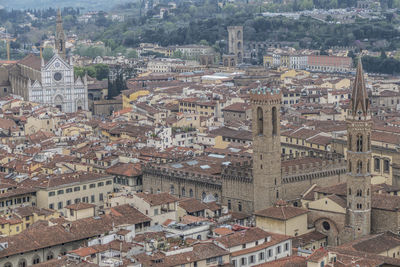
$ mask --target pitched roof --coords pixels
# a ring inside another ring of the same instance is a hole
[[[216,242],[220,243],[225,246],[224,247],[228,248],[233,247],[251,242],[258,241],[258,240],[266,238],[272,235],[272,234],[261,229],[257,227],[253,227],[243,231],[239,231],[234,233],[230,235],[223,236],[215,239]]]
[[[371,198],[371,206],[373,209],[377,209],[393,211],[398,211],[400,208],[400,196],[394,196],[387,194],[373,194]]]
[[[18,64],[26,66],[36,70],[41,70],[41,59],[33,54],[30,54],[28,55],[22,59],[18,61]]]
[[[142,174],[141,166],[140,164],[128,163],[119,163],[107,169],[106,172],[109,174],[120,175],[129,177],[138,176]]]
[[[94,208],[96,207],[96,205],[88,203],[83,202],[79,202],[81,203],[72,204],[65,206],[66,209],[77,210],[81,210],[85,209]]]
[[[400,236],[388,231],[374,235],[369,235],[348,243],[341,246],[343,248],[347,248],[358,251],[363,252],[378,254],[396,248],[400,245]]]
[[[142,192],[134,194],[138,197],[142,199],[149,204],[151,205],[149,206],[156,206],[164,204],[173,203],[178,201],[179,199],[170,194],[165,192],[156,194],[150,194]]]
[[[266,217],[281,220],[287,220],[307,213],[308,211],[304,209],[296,207],[276,205],[276,206],[271,207],[263,210],[256,211],[254,214],[257,216]]]
[[[193,198],[186,198],[188,199],[184,199],[180,200],[178,205],[187,212],[190,213],[201,211],[207,209],[207,206],[198,200]]]

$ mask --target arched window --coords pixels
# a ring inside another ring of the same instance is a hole
[[[175,185],[171,185],[170,188],[170,193],[173,194],[175,193],[174,186]]]
[[[35,264],[39,264],[40,262],[40,257],[37,255],[36,254],[33,258],[32,262],[33,266]]]
[[[204,191],[202,194],[202,202],[206,197],[206,193]]]
[[[277,189],[276,194],[276,199],[279,199],[279,191]]]
[[[214,195],[215,200],[218,202],[219,200],[219,196],[216,192]]]
[[[367,141],[368,151],[372,150],[371,149],[371,143],[370,138],[370,134],[368,134]]]
[[[189,196],[192,197],[193,197],[193,190],[191,188],[189,191]]]
[[[4,264],[4,267],[12,267],[13,266],[11,262],[8,262]]]
[[[363,136],[360,134],[358,134],[357,137],[357,150],[355,151],[360,152],[364,151],[363,150],[362,148],[363,144]]]
[[[46,259],[49,260],[53,259],[54,258],[54,254],[51,252],[50,251],[47,255]]]
[[[20,259],[18,263],[18,267],[27,267],[27,261],[24,259]]]
[[[367,172],[370,173],[370,161],[368,158],[367,167]]]
[[[352,151],[352,136],[350,133],[348,136],[348,150],[351,151]]]
[[[201,240],[201,235],[198,235],[197,238],[197,240]]]
[[[348,190],[348,194],[351,195],[352,194],[351,189],[350,187]]]
[[[360,174],[361,174],[362,170],[362,161],[360,161],[362,160],[358,161],[357,166],[357,173]]]
[[[231,210],[231,200],[228,200],[228,210]]]
[[[358,189],[356,195],[357,196],[361,197],[362,195],[362,190],[360,189]]]
[[[273,135],[277,135],[278,124],[277,117],[277,109],[278,108],[274,107],[272,109],[272,133]]]
[[[348,164],[349,168],[349,172],[352,172],[352,164],[350,160],[349,161],[349,166]]]
[[[242,210],[242,203],[240,202],[238,202],[238,211],[241,212]]]
[[[184,196],[186,195],[185,188],[183,186],[181,191],[183,192],[181,193],[183,197]]]
[[[263,111],[261,107],[258,107],[257,110],[257,131],[258,135],[263,135]]]

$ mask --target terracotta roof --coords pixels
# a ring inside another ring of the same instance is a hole
[[[156,206],[164,204],[173,203],[178,201],[179,199],[173,196],[168,193],[164,192],[165,193],[151,194],[141,192],[134,194],[138,197],[142,199],[149,204],[151,205],[149,206]]]
[[[24,65],[36,70],[41,70],[41,59],[38,57],[32,54],[29,54],[24,58],[18,61],[18,64]]]
[[[377,209],[393,211],[398,211],[400,208],[400,196],[394,196],[386,194],[373,194],[371,198],[371,205],[373,209]]]
[[[254,214],[257,216],[266,217],[281,220],[287,220],[307,213],[308,211],[304,209],[296,207],[288,206],[275,206],[263,210],[257,211]]]
[[[224,247],[229,248],[244,244],[251,242],[254,242],[271,236],[272,234],[261,229],[257,227],[253,227],[246,230],[241,231],[233,233],[234,234],[224,236],[222,237],[216,238],[215,241],[221,243]]]
[[[224,227],[219,227],[221,228],[217,228],[213,230],[214,233],[220,236],[223,236],[228,235],[234,233],[231,229]]]
[[[346,208],[347,206],[347,204],[346,199],[343,198],[339,196],[335,195],[331,195],[327,197],[329,198],[327,199],[329,199],[341,206],[342,208]]]
[[[318,241],[327,237],[326,235],[321,233],[317,231],[313,231],[308,233],[294,237],[293,236],[292,244],[293,248],[301,247],[305,245],[309,244],[315,241]]]
[[[269,262],[264,263],[259,265],[256,265],[256,267],[306,267],[307,265],[307,260],[305,257],[294,255],[292,255],[292,256],[279,259]]]
[[[140,164],[128,163],[119,163],[107,169],[106,172],[109,174],[125,176],[130,177],[138,176],[142,174],[141,167],[141,165]]]
[[[174,266],[178,266],[186,264],[193,262],[200,261],[221,256],[228,255],[229,252],[216,245],[212,243],[197,243],[192,246],[193,250],[192,251],[180,253],[175,255],[167,256],[163,253],[155,253],[152,255],[148,255],[144,253],[133,256],[144,266],[160,266],[165,267]],[[156,258],[157,259],[161,260],[157,263],[155,262]]]
[[[78,203],[65,206],[66,209],[77,210],[75,211],[79,210],[82,210],[91,208],[95,208],[96,206],[96,205],[88,203],[82,202]]]
[[[345,244],[340,247],[347,248],[362,252],[378,254],[397,248],[400,244],[400,236],[388,231],[387,232],[366,236],[349,243]]]
[[[245,103],[234,103],[222,109],[222,111],[226,111],[241,112],[245,112],[245,111],[250,109],[251,108],[249,104]]]
[[[203,203],[196,199],[192,198],[186,198],[188,199],[184,199],[180,200],[178,205],[187,212],[190,213],[201,211],[207,209],[207,206]]]
[[[83,248],[79,248],[75,250],[68,252],[71,253],[75,254],[81,257],[84,257],[97,253],[97,250],[93,249],[95,248],[89,247],[81,247]]]

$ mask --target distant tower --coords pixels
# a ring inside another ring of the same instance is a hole
[[[65,34],[63,29],[61,13],[60,9],[58,9],[57,16],[56,34],[55,39],[55,45],[56,51],[65,61],[66,57],[66,51],[65,42],[66,44],[65,38]]]
[[[281,185],[281,164],[280,119],[281,95],[280,89],[272,89],[260,87],[251,91],[252,118],[253,118],[252,126],[253,138],[253,169],[254,201],[254,210],[261,210],[274,204],[276,200],[284,198]]]
[[[238,63],[242,63],[243,59],[243,26],[230,26],[228,27],[229,47],[229,54],[234,54],[237,58],[236,62]]]
[[[348,169],[347,188],[347,217],[348,227],[350,227],[353,235],[350,239],[355,239],[370,234],[371,226],[371,147],[371,134],[372,122],[369,110],[369,101],[364,80],[361,59],[359,59],[352,93],[351,108],[348,113],[346,121],[348,134],[347,138],[348,142],[347,157]]]

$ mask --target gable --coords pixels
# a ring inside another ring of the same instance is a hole
[[[57,54],[55,54],[43,68],[43,71],[50,70],[56,71],[67,70],[71,70],[72,68],[64,59]]]
[[[336,202],[332,200],[328,197],[324,197],[324,198],[319,199],[308,203],[308,207],[309,209],[325,211],[331,212],[342,213],[346,214],[346,208]]]

